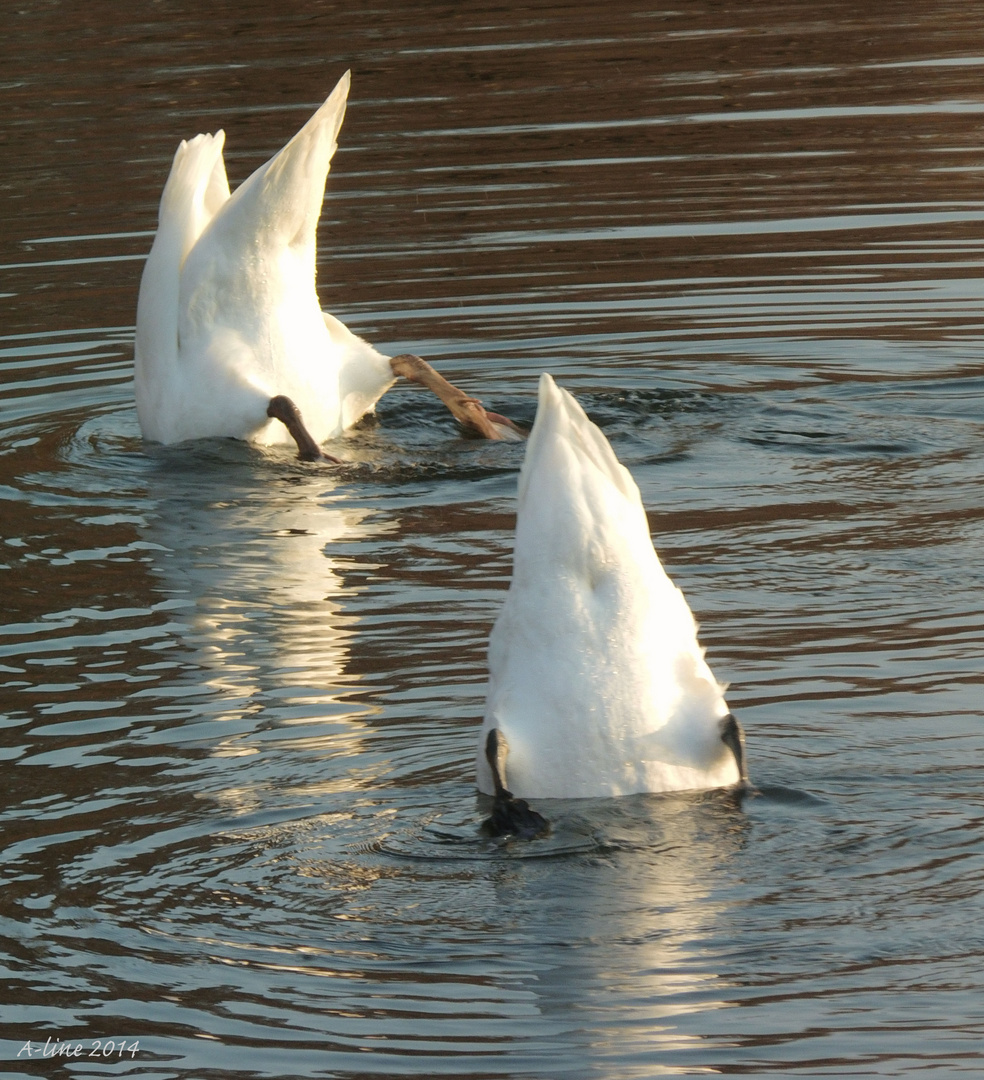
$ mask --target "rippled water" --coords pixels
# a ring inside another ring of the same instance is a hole
[[[2,508],[0,1028],[8,1076],[50,1076],[58,1046],[60,1075],[637,1078],[690,1073],[950,1076],[984,1069],[983,517],[984,26],[974,5],[799,3],[479,6],[334,8],[305,2],[101,5],[28,2],[6,18],[0,118],[0,504]],[[484,695],[486,637],[509,579],[519,445],[464,442],[427,395],[400,385],[381,402],[378,422],[350,435],[337,471],[222,440],[166,449],[141,443],[131,395],[135,295],[170,157],[179,138],[224,126],[233,184],[284,142],[349,66],[355,81],[322,221],[320,286],[325,305],[386,351],[416,350],[499,410],[529,421],[542,369],[576,393],[639,481],[662,558],[699,617],[709,660],[746,728],[754,791],[552,804],[553,836],[527,845],[483,840],[471,761]]]

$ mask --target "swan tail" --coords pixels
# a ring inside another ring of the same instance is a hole
[[[522,501],[530,476],[543,468],[543,460],[557,453],[559,447],[569,447],[586,468],[601,478],[605,478],[632,503],[642,505],[638,488],[627,469],[619,462],[609,442],[570,393],[558,386],[548,373],[542,373],[539,383],[536,421],[530,436],[520,477],[519,496]]]
[[[490,637],[486,724],[503,719],[515,746],[509,777],[514,794],[525,798],[609,796],[638,792],[724,786],[738,781],[744,760],[736,728],[719,726],[728,713],[722,687],[714,679],[698,641],[696,622],[684,596],[665,572],[656,553],[638,487],[602,433],[573,398],[545,373],[540,380],[538,410],[522,467],[511,585]],[[477,782],[483,792],[495,787],[490,762],[477,761]]]
[[[331,342],[340,358],[339,371],[339,385],[341,412],[341,427],[346,430],[374,408],[378,400],[395,383],[395,376],[388,359],[369,344],[351,331],[339,320],[324,310],[322,316]]]

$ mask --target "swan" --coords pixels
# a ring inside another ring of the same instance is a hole
[[[321,308],[316,289],[316,233],[330,165],[347,102],[352,77],[346,72],[323,104],[283,148],[231,193],[223,160],[224,132],[200,134],[179,144],[160,201],[158,228],[142,274],[137,307],[133,384],[140,427],[145,439],[167,444],[205,437],[227,436],[267,445],[294,442],[301,458],[336,460],[319,448],[365,416],[400,375],[434,390],[467,432],[495,439],[519,439],[526,432],[445,381],[427,362],[412,354],[386,357]]]
[[[508,798],[583,798],[713,788],[739,784],[746,779],[744,735],[698,645],[696,622],[684,598],[666,574],[653,547],[639,489],[602,434],[571,395],[543,373],[539,383],[537,412],[520,473],[513,578],[489,641],[489,684],[476,761],[478,790],[496,797],[496,810],[508,820],[495,831],[510,831]],[[512,832],[523,833],[522,818]]]

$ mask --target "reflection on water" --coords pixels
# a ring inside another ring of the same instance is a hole
[[[599,1077],[717,1074],[948,1076],[981,1070],[982,826],[981,586],[984,582],[981,121],[984,33],[970,5],[903,3],[868,13],[842,2],[653,7],[533,3],[518,11],[466,3],[425,18],[399,4],[348,12],[301,4],[115,9],[64,1],[23,6],[7,20],[0,164],[0,383],[0,768],[1,1034],[11,1076],[51,1075],[44,1039],[139,1041],[135,1057],[61,1059],[65,1074]],[[428,395],[400,385],[381,401],[378,420],[339,442],[337,470],[222,441],[165,449],[140,443],[130,384],[136,291],[169,161],[180,138],[225,126],[234,186],[284,142],[348,66],[355,80],[320,230],[319,288],[326,306],[384,350],[420,352],[489,404],[529,422],[542,369],[576,393],[638,480],[661,556],[701,620],[702,640],[747,731],[754,792],[555,803],[551,837],[528,844],[487,840],[470,769],[484,694],[486,637],[508,584],[520,447],[462,441]]]

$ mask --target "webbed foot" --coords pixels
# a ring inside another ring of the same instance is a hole
[[[486,757],[491,767],[495,792],[491,816],[483,823],[482,829],[487,835],[494,836],[514,835],[521,839],[531,840],[548,834],[551,827],[549,821],[530,807],[525,800],[514,797],[505,786],[505,763],[509,748],[505,738],[498,729],[491,729],[486,740]]]
[[[466,433],[472,436],[494,440],[519,441],[526,438],[528,434],[526,430],[500,414],[487,411],[478,400],[467,395],[445,379],[427,362],[414,354],[402,354],[389,360],[394,373],[431,390],[443,402]]]

